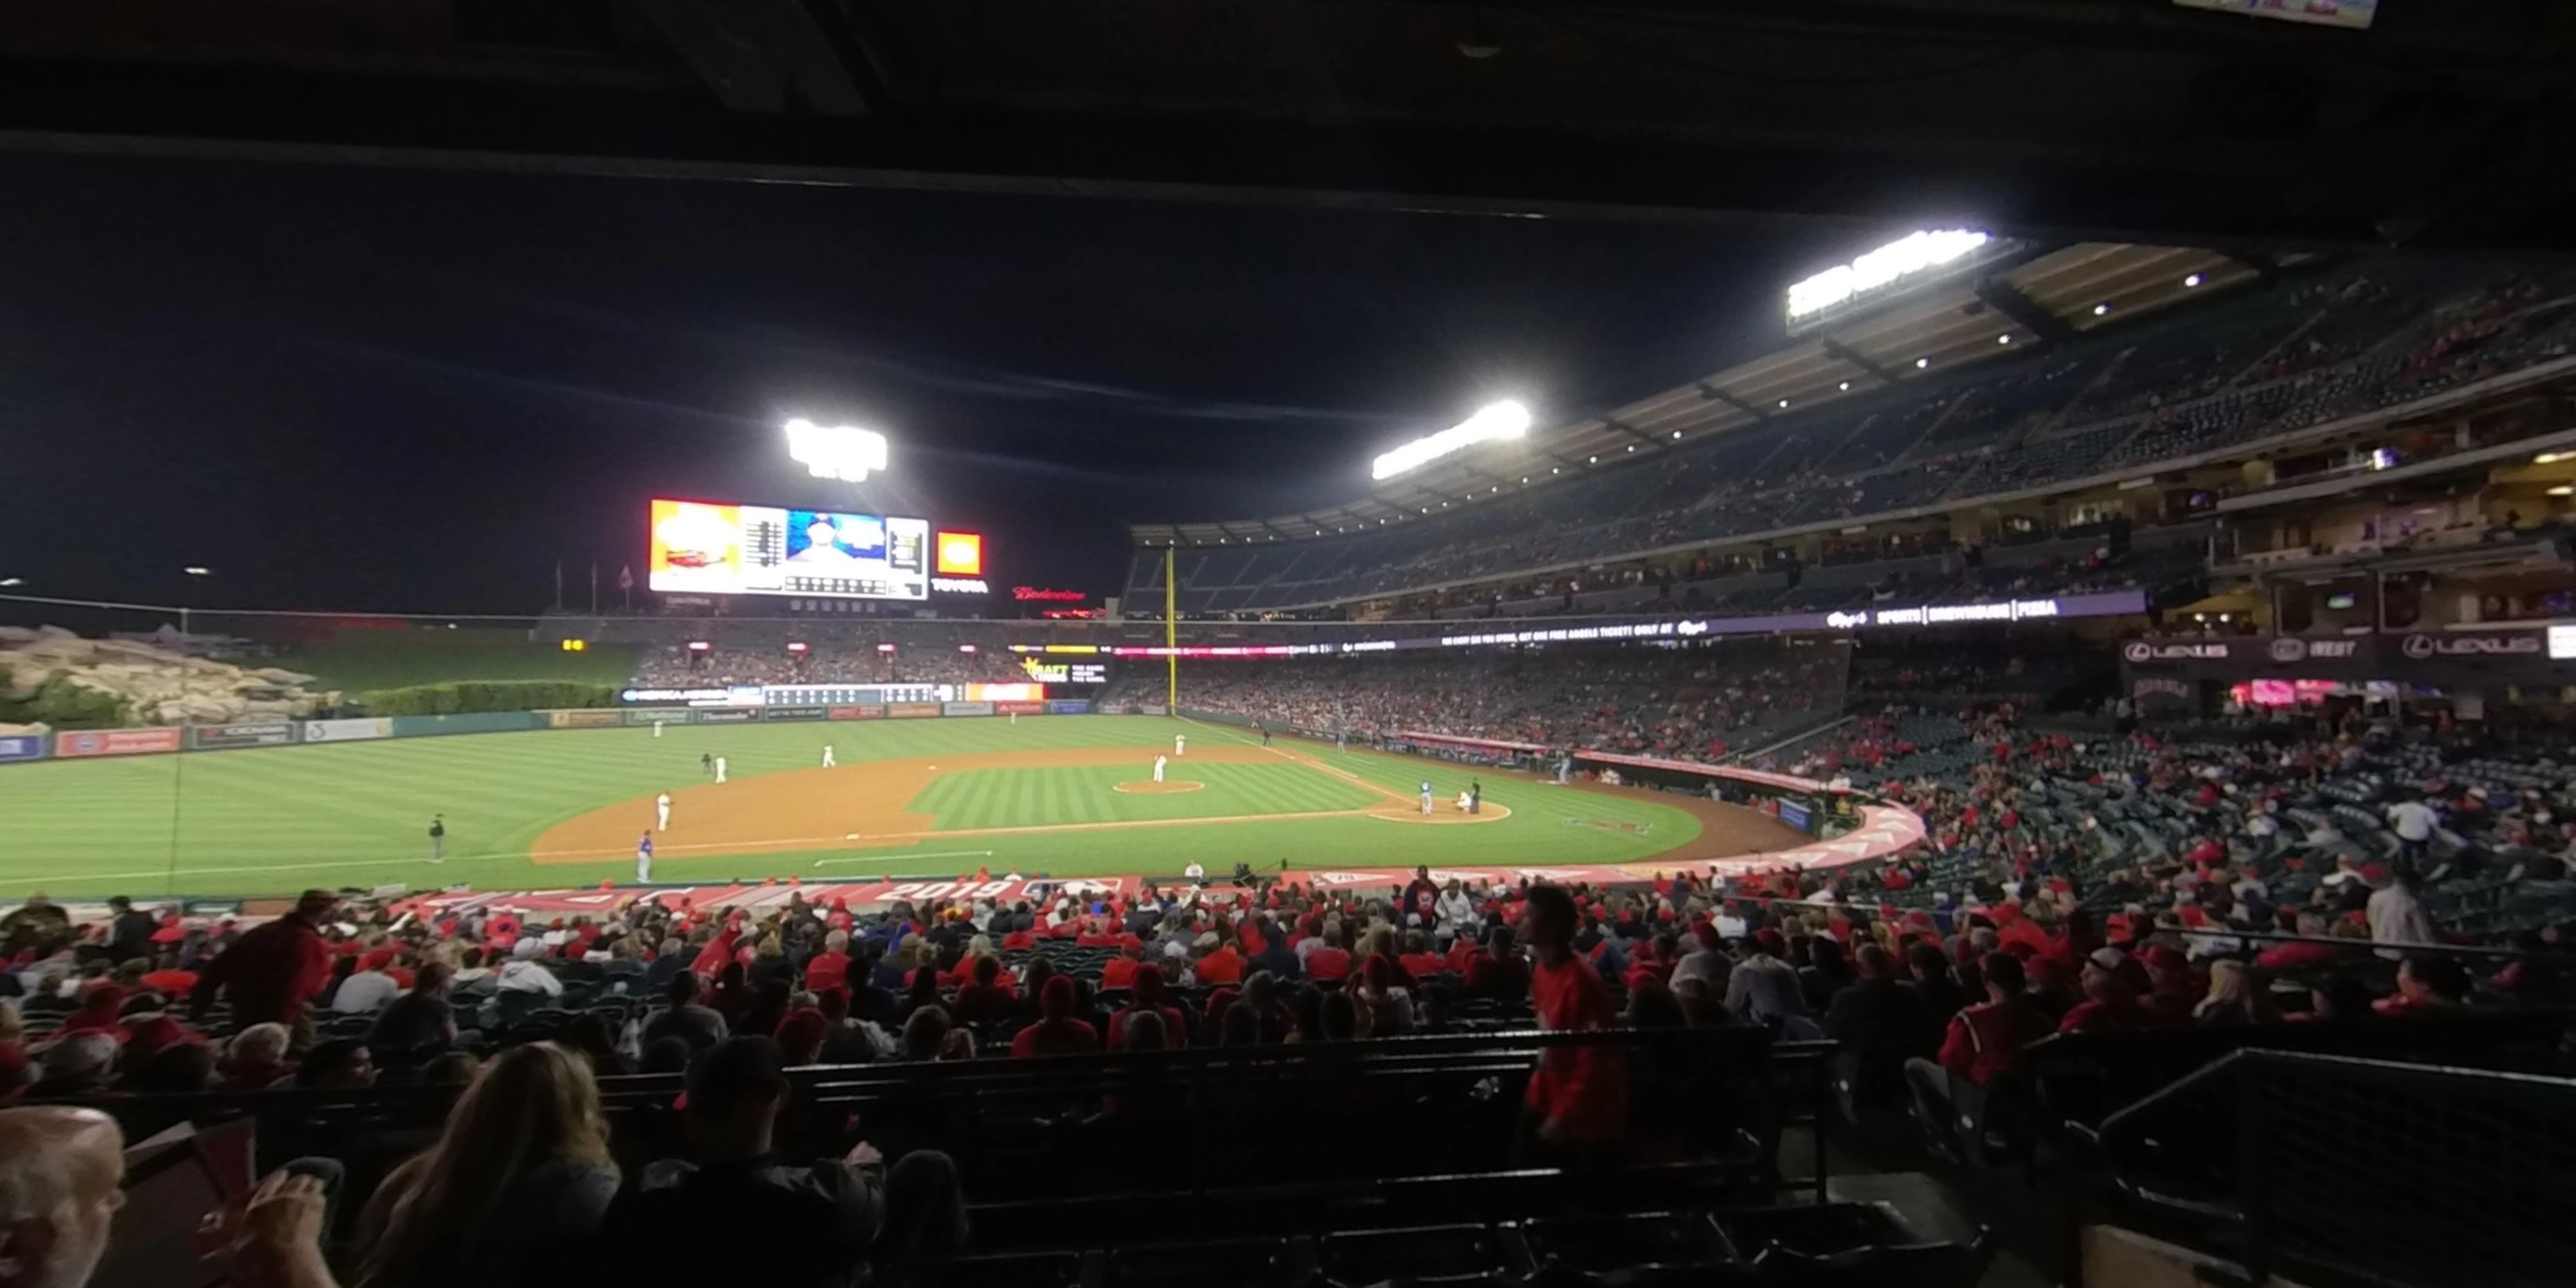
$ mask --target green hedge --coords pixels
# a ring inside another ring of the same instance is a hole
[[[0,723],[43,723],[56,729],[73,730],[121,728],[133,723],[127,701],[110,694],[69,684],[61,672],[49,673],[28,696],[16,697],[7,692],[10,682],[8,668],[0,668]]]
[[[369,716],[405,716],[558,709],[615,707],[618,688],[612,684],[559,680],[494,680],[452,682],[373,690],[360,694],[358,703]]]

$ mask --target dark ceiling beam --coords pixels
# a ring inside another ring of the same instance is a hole
[[[1884,384],[1893,385],[1899,381],[1896,374],[1831,337],[1820,339],[1820,346],[1826,354],[1857,369]]]
[[[1846,224],[1859,233],[1920,216],[1930,192],[1945,206],[1988,210],[1997,232],[2074,240],[2208,241],[2308,249],[2375,241],[2375,223],[2347,203],[2301,202],[2301,193],[2193,152],[2156,164],[2071,150],[1908,149],[1753,136],[1640,136],[1469,123],[1358,127],[1331,120],[993,109],[830,117],[766,106],[802,100],[806,86],[781,67],[741,62],[743,111],[725,112],[687,95],[640,88],[481,82],[467,90],[433,79],[227,66],[95,64],[0,56],[0,148],[39,151],[1191,202],[1480,216],[1531,216],[1693,224]],[[704,55],[700,71],[737,67],[735,56]],[[2549,225],[2558,241],[2576,240],[2576,220]],[[685,16],[705,12],[678,0],[652,0]]]
[[[1661,442],[1651,434],[1626,423],[1614,417],[1605,416],[1600,418],[1603,426],[1650,445],[1657,445]]]
[[[1738,397],[1723,389],[1700,381],[1696,387],[1704,399],[1721,402],[1759,421],[1769,418],[1769,411]]]
[[[1998,276],[1988,275],[1980,278],[1972,287],[1976,298],[2045,342],[2062,343],[2074,339],[2074,330],[2044,307]]]
[[[884,100],[881,53],[874,61],[848,15],[836,6],[808,0],[741,0],[721,4],[708,0],[631,0],[633,9],[680,54],[720,103],[732,111],[756,113],[804,112],[827,117],[859,117],[877,110]]]

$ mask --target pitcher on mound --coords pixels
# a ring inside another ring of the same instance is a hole
[[[1152,781],[1158,784],[1163,783],[1165,779],[1167,758],[1158,754],[1153,766]]]

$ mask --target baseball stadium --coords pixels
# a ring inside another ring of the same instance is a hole
[[[505,1288],[570,1280],[773,1288],[2014,1288],[2218,1283],[2403,1288],[2564,1283],[2576,1239],[2552,1210],[2576,1131],[2576,274],[2563,139],[2576,10],[2353,0],[1816,0],[1677,5],[921,0],[133,0],[0,22],[0,229],[15,248],[0,325],[0,1288]]]

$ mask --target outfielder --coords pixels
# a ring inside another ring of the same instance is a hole
[[[1152,781],[1159,784],[1165,781],[1166,765],[1167,758],[1159,754],[1154,762]]]
[[[836,767],[835,750],[833,744],[825,744],[822,749],[821,760],[821,766],[825,768]]]
[[[1173,756],[1177,758],[1185,754],[1186,740],[1186,735],[1175,735]]]
[[[649,883],[651,879],[652,860],[654,851],[654,842],[651,832],[646,832],[640,837],[636,852],[636,880],[640,883]]]
[[[666,791],[657,795],[656,801],[657,817],[656,831],[667,830],[671,811],[671,797]]]
[[[719,784],[727,782],[727,761],[725,757],[719,756],[714,759],[713,766],[714,781]]]
[[[653,737],[657,739],[662,738],[663,728],[663,721],[659,720],[655,720],[652,725],[653,733]]]

